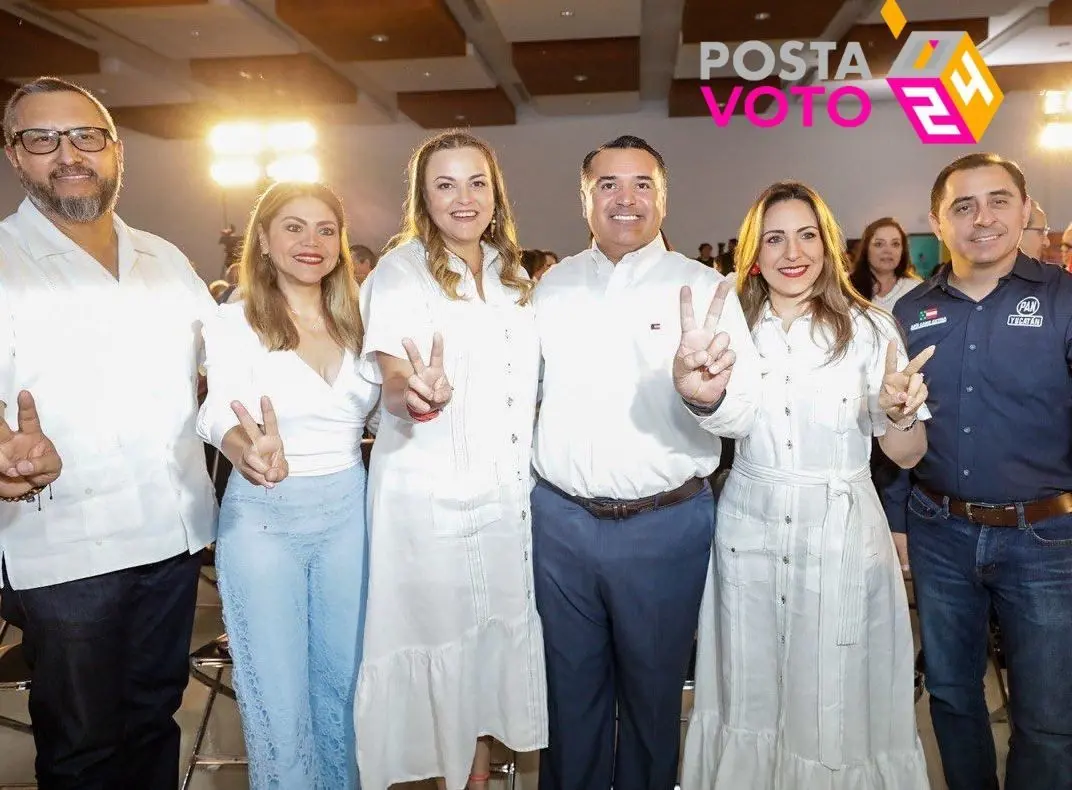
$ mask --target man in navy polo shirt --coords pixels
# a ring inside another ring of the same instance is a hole
[[[1023,255],[1017,248],[1031,212],[1024,176],[1017,165],[993,154],[975,153],[956,160],[938,175],[931,194],[930,225],[950,250],[952,261],[899,301],[894,311],[907,336],[909,357],[934,344],[938,348],[928,368],[929,401],[928,452],[915,470],[907,507],[909,557],[916,591],[932,718],[949,790],[998,790],[995,751],[983,689],[989,613],[993,605],[1004,637],[1010,681],[1012,732],[1005,790],[1072,790],[1072,492],[1072,275]]]

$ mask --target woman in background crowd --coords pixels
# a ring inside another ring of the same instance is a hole
[[[866,227],[856,251],[850,279],[857,291],[874,304],[888,311],[892,311],[897,301],[921,282],[912,263],[907,235],[902,226],[892,217],[884,217],[871,223]],[[905,526],[904,499],[887,494],[892,486],[907,485],[908,472],[887,458],[876,440],[873,445],[871,467],[873,481],[882,501],[893,532],[902,570],[909,571]]]
[[[535,249],[526,249],[522,251],[521,262],[522,266],[528,274],[531,280],[538,282],[543,275],[553,266],[559,261],[556,254],[552,252]]]
[[[862,235],[852,267],[851,282],[855,289],[869,301],[891,312],[897,300],[921,282],[912,263],[907,235],[900,223],[892,217],[883,217],[869,224]]]

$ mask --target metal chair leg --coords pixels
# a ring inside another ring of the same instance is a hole
[[[6,716],[0,715],[0,727],[12,730],[26,734],[33,734],[32,726],[26,723]]]
[[[187,790],[199,761],[201,748],[205,737],[210,716],[221,686],[221,680],[224,669],[220,667],[216,671],[203,714],[196,733],[192,752],[180,790]]]

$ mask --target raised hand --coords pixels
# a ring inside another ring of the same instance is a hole
[[[929,346],[912,359],[903,370],[897,370],[897,343],[890,340],[887,349],[885,364],[885,372],[879,397],[879,406],[884,410],[891,421],[898,422],[916,413],[927,399],[928,391],[920,371],[936,350],[936,346]]]
[[[427,366],[414,342],[411,338],[404,338],[402,343],[414,371],[407,381],[407,388],[404,394],[405,405],[413,413],[419,415],[427,415],[440,410],[450,401],[453,391],[445,373],[443,359],[443,338],[437,331],[433,336],[432,348]]]
[[[262,396],[260,402],[264,424],[263,429],[256,423],[243,405],[238,401],[232,402],[231,406],[249,442],[237,464],[238,471],[252,484],[269,488],[283,481],[289,475],[289,466],[286,460],[275,413],[270,400],[267,396]]]
[[[710,407],[719,401],[727,387],[735,360],[735,353],[729,348],[730,338],[725,332],[717,332],[717,327],[727,297],[732,285],[726,280],[719,284],[709,306],[703,325],[697,325],[693,310],[691,289],[687,286],[682,287],[680,293],[681,338],[673,363],[673,378],[676,390],[686,401],[701,407]]]
[[[58,478],[62,469],[62,461],[54,445],[43,432],[34,400],[30,392],[24,390],[19,393],[17,400],[18,409],[17,416],[18,431],[12,431],[4,418],[0,418],[0,472],[2,476],[4,493],[15,496],[49,485]],[[24,487],[25,491],[13,491]]]

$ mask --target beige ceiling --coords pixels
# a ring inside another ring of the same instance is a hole
[[[300,113],[328,123],[373,124],[419,124],[426,127],[526,123],[528,118],[661,111],[673,116],[707,114],[700,90],[700,41],[760,39],[777,45],[786,39],[869,40],[880,66],[898,45],[881,20],[879,0],[793,2],[786,0],[42,0],[0,0],[0,77],[6,90],[43,72],[68,77],[94,90],[126,126],[163,137],[193,136],[209,121],[240,112]],[[913,28],[970,29],[981,52],[1013,90],[1038,90],[1072,80],[1072,0],[1011,4],[1009,0],[899,0]],[[712,86],[721,96],[740,83],[729,68],[720,70]],[[862,86],[877,99],[890,98],[880,74]]]

